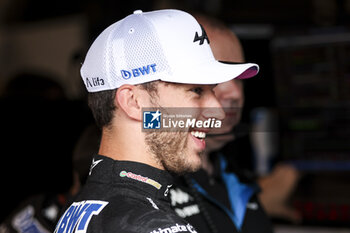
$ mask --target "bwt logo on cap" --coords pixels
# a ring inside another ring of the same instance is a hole
[[[124,79],[126,80],[131,78],[132,77],[137,77],[142,75],[142,76],[150,74],[151,72],[155,73],[157,71],[156,68],[156,64],[150,64],[146,66],[144,66],[130,70],[121,70],[121,74],[123,78]]]
[[[161,111],[160,113],[158,109],[157,111],[144,111],[143,114],[143,128],[146,129],[160,129],[161,127]]]

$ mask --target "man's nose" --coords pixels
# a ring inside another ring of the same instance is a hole
[[[202,114],[204,118],[208,119],[209,118],[214,118],[219,120],[223,120],[225,117],[225,113],[219,101],[216,97],[214,93],[212,93],[207,99],[205,105],[204,107],[203,105],[203,110]]]

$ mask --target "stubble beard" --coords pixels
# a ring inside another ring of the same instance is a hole
[[[187,138],[188,132],[147,132],[145,138],[146,145],[147,145],[150,152],[154,157],[155,161],[166,170],[172,172],[179,174],[186,172],[193,172],[197,170],[201,167],[201,163],[194,163],[186,152],[187,147],[188,147],[187,143],[188,137]]]
[[[175,131],[167,132],[158,132],[146,132],[145,138],[145,142],[148,150],[155,160],[159,167],[162,167],[166,170],[177,174],[181,174],[187,172],[193,172],[198,170],[201,166],[201,162],[194,163],[186,152],[188,147],[188,132]],[[158,103],[159,99],[157,92],[149,93],[152,98],[150,99],[152,106],[160,109],[162,113],[166,113],[165,109]]]

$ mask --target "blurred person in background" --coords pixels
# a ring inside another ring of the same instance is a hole
[[[7,200],[3,207],[1,214],[1,222],[7,217],[10,212],[14,210],[19,203],[35,193],[50,192],[62,192],[68,189],[71,178],[71,174],[62,174],[58,176],[62,167],[71,162],[71,153],[77,136],[73,130],[70,134],[66,134],[67,127],[74,122],[74,118],[75,114],[72,114],[69,103],[66,97],[63,87],[61,86],[55,73],[50,73],[44,70],[34,69],[27,69],[18,72],[9,78],[4,87],[0,102],[2,113],[0,116],[1,128],[1,145],[3,157],[2,162],[6,165],[6,169],[1,169],[1,177],[7,177],[1,182],[6,191],[3,198]]]
[[[64,207],[71,202],[72,198],[78,193],[88,174],[93,153],[97,153],[99,141],[100,132],[96,126],[92,125],[84,130],[81,134],[73,149],[72,164],[72,180],[71,185],[66,192],[53,192],[49,187],[45,187],[45,192],[33,195],[25,199],[16,205],[15,209],[8,215],[0,225],[0,233],[31,232],[44,233],[53,232],[61,212]],[[7,96],[13,98],[18,98],[32,96],[32,99],[40,100],[47,99],[53,100],[63,98],[63,90],[54,82],[40,76],[34,75],[22,74],[9,83],[7,90]],[[52,152],[49,157],[54,161],[58,160],[56,153]],[[32,143],[35,139],[39,144],[43,140],[36,140],[39,138],[33,134],[32,140],[28,141]],[[57,137],[63,137],[56,129]],[[51,180],[51,176],[46,176],[42,179],[47,179]],[[52,139],[48,134],[44,135],[50,140]],[[48,169],[56,170],[54,167],[48,166]],[[61,153],[63,149],[58,149],[57,153]],[[28,85],[34,85],[33,88],[29,88]],[[64,168],[70,167],[67,163]],[[41,131],[37,127],[37,132]],[[38,152],[34,155],[38,156]],[[28,147],[25,148],[28,152]],[[71,154],[66,151],[65,153]]]
[[[214,91],[224,109],[226,114],[223,126],[217,134],[207,136],[207,146],[202,159],[202,167],[200,171],[179,177],[170,191],[171,203],[178,215],[186,219],[200,232],[274,232],[268,215],[280,215],[292,221],[297,221],[298,217],[297,213],[286,205],[286,201],[296,181],[297,176],[294,169],[284,165],[277,168],[271,175],[258,180],[261,187],[255,182],[256,178],[252,173],[241,169],[239,164],[226,161],[228,157],[246,155],[239,155],[225,154],[225,150],[235,138],[232,130],[240,121],[244,100],[243,85],[242,80],[237,79],[216,85]],[[205,29],[209,38],[211,48],[216,59],[222,61],[244,63],[244,57],[241,45],[234,33],[221,22],[216,19],[201,15],[196,15],[197,20]]]

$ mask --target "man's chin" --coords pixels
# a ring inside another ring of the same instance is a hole
[[[182,161],[182,164],[177,166],[171,167],[167,167],[166,169],[171,172],[178,174],[190,173],[198,171],[202,166],[201,153],[195,153],[197,154],[190,155],[189,154],[186,160],[187,161]],[[179,163],[181,163],[180,160]]]
[[[193,154],[190,161],[188,161],[188,166],[186,166],[185,172],[195,172],[199,170],[202,166],[202,153],[204,152],[196,152],[198,153],[194,153],[194,156]]]

